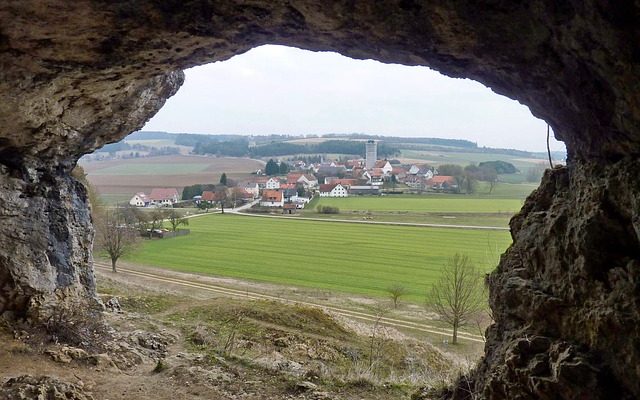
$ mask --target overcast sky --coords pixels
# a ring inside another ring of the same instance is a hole
[[[288,47],[268,45],[259,47],[228,60],[186,70],[186,80],[183,86],[145,126],[143,130],[221,134],[288,134],[361,133],[413,137],[433,137],[466,139],[477,142],[479,146],[511,148],[533,151],[546,151],[546,123],[532,116],[528,108],[510,99],[496,94],[481,84],[471,80],[450,78],[424,67],[411,67],[366,60],[354,60],[335,53],[307,51]],[[564,150],[564,145],[552,139],[552,150]]]

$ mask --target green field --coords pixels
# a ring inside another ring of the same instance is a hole
[[[342,211],[400,211],[432,213],[436,212],[441,213],[516,213],[522,206],[523,200],[503,198],[487,198],[469,197],[462,195],[417,195],[415,196],[370,196],[338,198],[319,198],[316,205],[321,205],[337,207]]]
[[[164,240],[145,241],[139,251],[127,257],[129,261],[181,271],[240,278],[279,284],[285,284],[376,296],[384,296],[386,287],[397,282],[409,290],[407,300],[422,304],[427,289],[438,276],[441,268],[448,258],[457,252],[467,254],[484,272],[495,268],[499,256],[511,242],[508,231],[490,231],[353,224],[225,215],[209,215],[190,220],[191,235]]]
[[[510,162],[523,172],[526,172],[527,168],[532,167],[536,165],[545,163],[545,158],[526,158],[496,153],[490,153],[442,151],[432,150],[417,150],[401,149],[401,158],[405,158],[419,160],[425,160],[426,163],[430,162],[436,165],[447,164],[458,164],[464,166],[473,163],[477,164],[481,162],[500,160]],[[561,162],[559,159],[555,162]]]

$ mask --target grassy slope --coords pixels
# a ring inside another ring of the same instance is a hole
[[[438,278],[440,268],[455,251],[465,253],[484,270],[489,271],[496,265],[498,256],[511,242],[508,232],[421,228],[257,218],[228,215],[211,215],[190,220],[191,235],[171,239],[146,242],[140,251],[127,258],[131,261],[183,271],[242,278],[275,283],[296,285],[378,296],[384,296],[386,287],[393,283],[403,284],[410,292],[406,299],[416,302],[424,302],[424,294],[431,282]]]

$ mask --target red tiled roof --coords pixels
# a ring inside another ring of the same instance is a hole
[[[207,201],[211,202],[212,201],[216,201],[217,199],[216,193],[215,193],[211,191],[204,191],[202,194],[201,200],[203,201]]]
[[[355,185],[359,182],[357,181],[359,180],[355,179],[340,178],[330,179],[330,184],[340,184],[343,186],[350,186]]]
[[[376,168],[381,168],[385,167],[388,161],[386,160],[379,160],[378,162],[377,160],[374,166]]]
[[[321,184],[319,188],[320,192],[330,192],[339,184],[335,183],[330,183],[332,184]]]
[[[262,200],[265,201],[279,202],[282,201],[282,192],[277,190],[265,190],[264,192],[263,190]]]
[[[393,167],[392,172],[394,174],[400,174],[405,173],[406,175],[407,171],[404,168],[400,167]]]
[[[373,168],[370,173],[371,176],[379,177],[384,175],[384,171],[380,168]]]
[[[154,201],[159,201],[177,198],[178,194],[177,189],[173,188],[153,188],[150,194],[149,198]]]
[[[286,184],[282,184],[280,185],[280,189],[294,189],[296,188],[296,184],[292,183],[288,183]]]
[[[304,174],[298,173],[289,173],[287,176],[287,183],[289,184],[293,184],[297,183],[298,179]]]
[[[455,178],[452,176],[448,176],[438,175],[440,176],[435,176],[428,181],[431,184],[441,184],[446,183],[451,184],[455,183]]]

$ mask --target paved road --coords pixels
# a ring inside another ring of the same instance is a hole
[[[132,268],[126,268],[118,267],[118,274],[134,276],[140,278],[157,282],[203,290],[226,296],[256,300],[269,300],[318,308],[344,317],[371,322],[377,322],[392,327],[409,329],[447,337],[451,337],[452,332],[448,329],[434,326],[395,318],[381,317],[366,312],[356,311],[334,306],[322,305],[310,302],[293,300],[246,290],[240,290],[209,283],[199,282],[192,278],[179,278],[163,275],[161,271],[155,272],[143,271]],[[479,335],[459,331],[458,338],[474,342],[484,343],[483,338]],[[112,274],[110,265],[97,261],[93,263],[95,269],[103,273]]]

